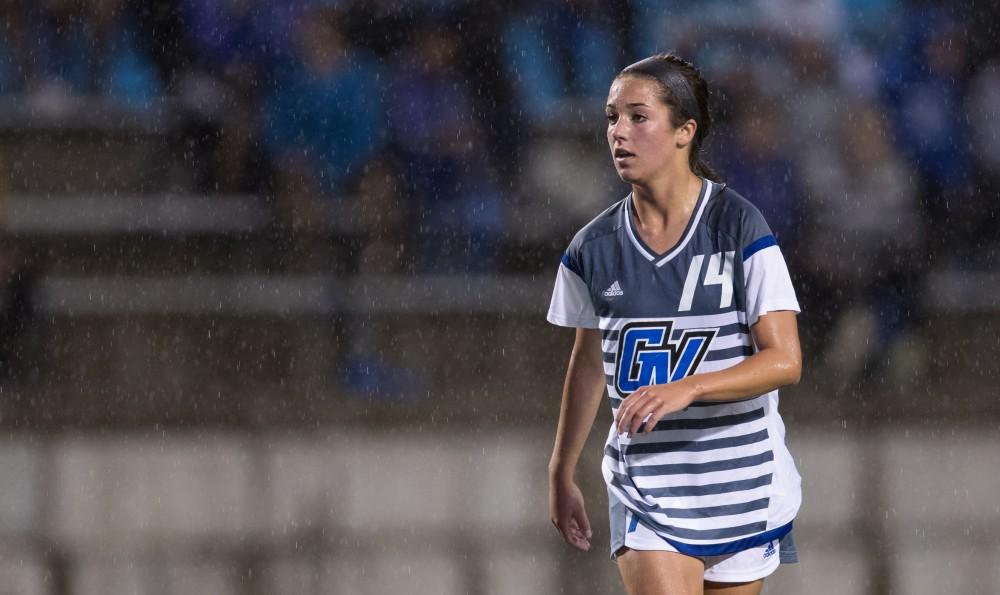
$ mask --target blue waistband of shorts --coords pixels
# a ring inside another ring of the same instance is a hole
[[[716,556],[735,553],[761,545],[783,537],[792,530],[793,522],[789,523],[762,533],[726,543],[706,545],[695,545],[660,536],[682,553],[693,556]]]

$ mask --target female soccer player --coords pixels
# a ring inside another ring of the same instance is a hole
[[[573,473],[606,387],[614,418],[605,445],[602,470],[609,494],[611,549],[629,595],[656,595],[700,593],[759,594],[765,577],[782,561],[796,561],[790,531],[800,503],[800,479],[784,441],[784,425],[778,413],[778,388],[799,381],[801,358],[795,315],[799,308],[782,255],[758,209],[719,181],[698,155],[711,126],[706,82],[691,64],[669,54],[650,57],[623,69],[611,84],[607,105],[607,139],[616,170],[633,191],[580,229],[561,260],[548,317],[550,323],[577,328],[566,378],[555,444],[550,463],[550,512],[552,521],[569,545],[589,551],[592,530]]]

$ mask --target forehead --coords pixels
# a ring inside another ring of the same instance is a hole
[[[616,79],[611,86],[608,97],[608,105],[621,108],[633,103],[643,103],[651,107],[660,106],[662,102],[658,100],[658,86],[656,82],[645,77],[625,76]]]

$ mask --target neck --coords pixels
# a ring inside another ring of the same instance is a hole
[[[670,168],[661,176],[646,183],[633,183],[633,202],[639,222],[646,228],[666,227],[672,222],[687,221],[698,201],[702,182],[684,163],[683,167]]]

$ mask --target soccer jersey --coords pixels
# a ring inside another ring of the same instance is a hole
[[[601,329],[606,389],[614,415],[624,398],[642,386],[666,383],[694,374],[726,369],[756,352],[750,328],[768,311],[799,309],[783,256],[763,217],[750,202],[724,186],[704,179],[698,201],[678,245],[659,255],[642,241],[634,227],[631,194],[601,213],[575,236],[561,261],[547,319],[556,325]],[[601,467],[613,504],[625,505],[637,520],[685,554],[701,556],[719,555],[744,550],[784,536],[790,529],[801,500],[799,475],[784,443],[784,426],[778,412],[778,391],[730,402],[695,402],[682,411],[666,415],[648,435],[621,436],[611,424]]]

